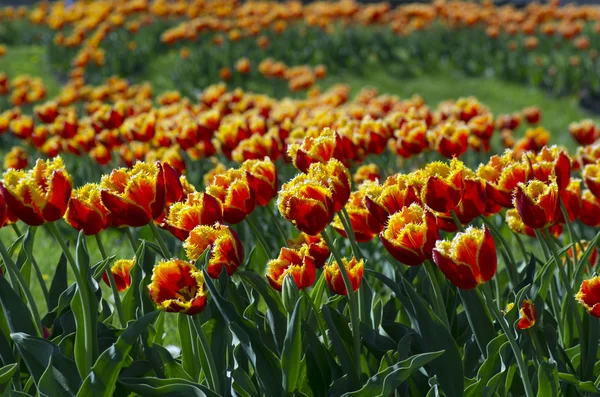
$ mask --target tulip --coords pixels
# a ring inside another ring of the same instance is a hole
[[[210,253],[207,271],[211,278],[219,278],[223,267],[230,277],[242,263],[244,256],[244,250],[240,240],[235,231],[228,226],[220,224],[216,224],[211,226],[203,225],[199,225],[192,230],[183,245],[187,256],[190,260],[196,260],[206,249],[210,247]]]
[[[598,198],[600,198],[600,161],[593,164],[586,165],[583,171],[583,178],[586,185],[591,192]]]
[[[534,305],[532,300],[523,300],[522,305],[520,309],[520,319],[516,327],[521,330],[529,329],[535,325],[537,320],[537,316],[536,309]]]
[[[205,308],[207,300],[207,293],[202,272],[189,262],[178,259],[173,259],[166,261],[162,261],[154,267],[151,282],[148,288],[151,299],[154,301],[158,308],[167,312],[179,312],[191,315],[198,314]]]
[[[337,262],[332,262],[334,263],[325,265],[324,270],[324,275],[327,283],[331,291],[336,294],[347,296],[347,290],[339,266]],[[364,260],[357,260],[355,256],[350,260],[343,258],[343,265],[346,269],[353,291],[356,292],[360,286],[362,280],[364,268]]]
[[[481,229],[470,227],[464,232],[457,233],[452,241],[444,240],[437,241],[433,252],[433,260],[447,278],[460,289],[472,289],[490,280],[496,272],[497,266],[497,260],[495,244],[490,231],[485,226]]]
[[[282,247],[278,258],[269,261],[267,265],[267,272],[266,277],[270,285],[277,290],[281,291],[285,277],[289,275],[292,277],[298,289],[301,290],[310,286],[315,282],[316,274],[315,259],[309,255],[308,246],[305,245],[298,250]]]
[[[299,249],[304,246],[308,246],[308,254],[314,258],[316,268],[322,268],[330,255],[330,251],[325,240],[319,235],[312,236],[302,232],[294,240],[288,240],[288,248]]]
[[[574,139],[581,145],[589,145],[593,143],[597,140],[600,135],[600,130],[597,129],[593,121],[589,119],[578,122],[574,122],[569,125],[569,132]]]
[[[596,227],[600,227],[600,199],[595,196],[591,191],[587,189],[583,191],[581,198],[582,202],[581,213],[585,216],[581,216],[580,219],[582,223],[588,226]]]
[[[277,169],[274,163],[268,158],[261,160],[247,160],[241,165],[241,169],[248,171],[254,178],[254,189],[256,196],[257,204],[260,206],[265,206],[277,195],[278,183],[278,178]]]
[[[372,163],[358,167],[356,171],[352,177],[353,182],[358,185],[359,185],[366,181],[378,181],[380,178],[380,172],[379,167],[375,164]]]
[[[23,148],[18,146],[14,146],[5,156],[3,165],[5,170],[11,169],[19,170],[27,168],[28,164],[27,153]]]
[[[132,260],[123,259],[117,260],[112,266],[110,271],[112,272],[115,282],[117,290],[121,292],[126,290],[131,286],[131,281],[130,272],[135,263],[135,256]],[[103,275],[103,279],[106,284],[110,286],[109,276],[105,272]]]
[[[445,122],[432,129],[427,132],[427,139],[431,148],[437,151],[443,156],[449,158],[455,158],[465,153],[468,148],[468,139],[470,131],[467,125],[462,122],[453,120]]]
[[[330,223],[334,213],[333,208],[334,203],[331,189],[319,181],[305,174],[299,174],[287,183],[283,185],[279,193],[277,204],[281,215],[295,226],[299,230],[309,235],[315,235],[320,233]]]
[[[561,192],[569,186],[571,169],[571,161],[565,151],[555,146],[551,148],[543,147],[539,154],[536,157],[530,156],[529,160],[533,167],[534,178],[543,182],[549,181],[551,176],[555,176],[558,187]]]
[[[396,259],[402,263],[409,266],[416,266],[432,258],[432,251],[439,236],[435,217],[432,212],[418,204],[414,203],[391,216],[390,217],[386,227],[380,234],[380,238],[387,251]]]
[[[528,226],[534,229],[544,228],[550,226],[556,222],[558,218],[560,209],[559,204],[559,193],[558,188],[554,177],[549,184],[536,180],[529,181],[527,184],[519,183],[515,192],[514,199],[514,205],[523,221]]]
[[[296,168],[303,172],[307,172],[311,164],[316,163],[326,163],[333,158],[342,161],[344,160],[344,153],[342,145],[342,140],[339,134],[329,128],[325,128],[318,137],[307,136],[300,144],[291,144],[288,149],[288,154]]]
[[[397,174],[387,178],[383,186],[380,186],[374,183],[366,184],[361,185],[361,190],[365,190],[365,204],[370,213],[383,225],[387,223],[389,216],[399,211],[404,207],[416,203],[420,203],[418,188],[413,185],[411,176],[402,174]]]
[[[65,214],[72,189],[72,182],[61,158],[57,157],[53,159],[45,161],[38,159],[34,167],[28,171],[10,169],[3,174],[3,178],[0,182],[0,191],[9,210],[17,217],[28,225],[37,226],[60,219]]]
[[[579,291],[576,295],[576,299],[586,310],[590,314],[596,317],[600,317],[600,276],[597,276],[590,279],[583,281],[580,287]]]
[[[217,223],[223,223],[223,207],[220,201],[214,197],[206,193],[195,192],[187,195],[186,201],[181,202],[177,202],[171,205],[164,226],[168,230],[176,237],[184,242],[188,237],[190,232],[197,226],[202,225],[211,226]]]
[[[246,170],[240,169],[229,169],[225,173],[215,175],[214,178],[206,188],[206,192],[221,201],[223,208],[223,217],[226,223],[237,224],[241,222],[255,209],[257,199],[255,189],[256,183],[255,178],[251,173]]]
[[[263,160],[266,156],[276,161],[280,154],[279,144],[274,136],[270,133],[263,136],[263,135],[254,134],[249,138],[241,141],[238,145],[232,152],[232,157],[234,161],[241,163],[247,160]]]
[[[83,231],[87,235],[94,235],[108,228],[112,224],[113,216],[110,212],[104,205],[101,198],[101,187],[97,184],[89,183],[73,191],[64,216],[65,221],[74,228],[79,231]]]
[[[367,242],[373,239],[382,229],[382,225],[367,209],[364,203],[364,191],[359,191],[351,193],[346,209],[355,238],[357,242]],[[334,220],[332,227],[343,236],[347,238],[346,232],[338,215]]]
[[[428,128],[426,121],[414,119],[402,124],[394,133],[396,140],[395,144],[391,142],[392,150],[402,157],[408,158],[424,151],[428,146],[426,135]]]
[[[158,163],[137,162],[131,169],[121,168],[113,170],[111,174],[103,176],[101,182],[102,189],[101,194],[102,202],[113,215],[113,225],[118,227],[123,226],[139,227],[147,225],[154,219],[159,218],[165,208],[165,181],[162,164]]]
[[[524,162],[514,161],[513,153],[507,150],[502,156],[492,156],[487,164],[479,166],[476,173],[480,178],[486,181],[486,200],[506,208],[513,208],[513,193],[518,183],[525,182],[530,179],[530,167]]]
[[[579,216],[581,212],[582,207],[581,190],[581,179],[572,179],[566,189],[561,192],[560,198],[566,210],[569,217],[569,222],[574,222]],[[559,222],[565,222],[565,220],[562,211],[559,215]]]

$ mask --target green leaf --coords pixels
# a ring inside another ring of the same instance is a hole
[[[204,268],[203,270],[205,282],[214,302],[240,343],[251,362],[261,388],[268,396],[279,396],[283,394],[281,372],[281,364],[276,356],[261,339],[257,325],[239,315],[232,304],[220,294]]]
[[[473,331],[476,341],[482,354],[486,357],[486,347],[495,336],[496,335],[494,327],[485,305],[480,296],[473,290],[466,290],[458,289],[459,295],[463,304],[469,325]]]
[[[494,375],[500,371],[502,360],[501,353],[506,346],[508,346],[507,338],[505,334],[501,334],[493,339],[486,347],[486,359],[482,364],[477,373],[477,381],[465,389],[465,397],[478,397],[482,395],[485,388]]]
[[[67,290],[68,286],[67,275],[67,259],[64,253],[61,254],[59,261],[55,268],[54,272],[54,276],[52,280],[49,292],[49,300],[48,304],[49,310],[53,310],[57,307],[59,303],[59,299],[62,293]]]
[[[371,377],[364,386],[360,390],[344,394],[343,397],[360,397],[383,396],[388,396],[393,395],[394,391],[405,381],[410,377],[413,372],[426,365],[432,362],[439,357],[443,355],[444,351],[422,353],[411,357],[401,362],[387,368]]]
[[[191,335],[191,331],[194,326],[190,317],[182,313],[177,315],[177,323],[181,346],[181,360],[183,368],[192,379],[199,379],[200,367],[198,362],[196,359],[196,353],[194,349],[195,344],[192,342]]]
[[[16,372],[18,368],[18,364],[14,363],[1,367],[0,370],[0,392],[4,391],[6,387],[11,381],[13,376]]]
[[[129,391],[138,395],[146,397],[221,397],[204,386],[182,379],[164,379],[146,377],[142,378],[119,378],[119,383]]]
[[[11,333],[22,332],[29,335],[38,335],[29,309],[20,296],[9,284],[5,277],[0,276],[0,303],[2,306],[4,314],[6,317]]]
[[[102,353],[92,368],[90,375],[85,379],[83,384],[77,395],[82,397],[97,396],[109,397],[113,395],[118,376],[121,369],[124,364],[129,357],[129,352],[139,337],[156,318],[160,312],[157,311],[146,314],[134,322],[129,324],[125,331],[121,334],[113,346]]]
[[[287,392],[293,392],[296,388],[300,371],[302,352],[302,342],[300,326],[300,315],[302,298],[297,300],[292,315],[289,317],[287,331],[284,342],[281,358],[281,363],[283,375],[283,386]]]
[[[352,357],[345,343],[340,335],[339,330],[332,316],[332,310],[329,306],[325,305],[322,308],[322,315],[329,329],[329,335],[335,352],[341,364],[344,373],[354,377],[358,376],[354,368]]]
[[[148,313],[154,310],[155,306],[149,299],[148,292],[146,287],[149,283],[149,278],[151,277],[152,271],[155,261],[155,257],[149,250],[147,241],[143,239],[136,253],[136,261],[130,272],[131,281],[131,285],[124,295],[122,301],[123,310],[127,321],[134,320],[140,315]]]
[[[558,372],[558,378],[562,381],[574,385],[580,392],[585,393],[592,393],[596,394],[600,393],[600,389],[595,386],[593,382],[589,381],[583,382],[577,379],[574,375],[566,373]]]
[[[538,390],[537,397],[556,397],[560,390],[559,381],[558,370],[557,366],[555,362],[551,363],[543,361],[538,369]]]
[[[457,345],[450,332],[439,318],[435,315],[427,304],[417,293],[409,282],[404,279],[400,280],[404,289],[400,289],[399,285],[381,273],[367,270],[368,274],[376,277],[391,289],[401,301],[409,316],[413,327],[421,337],[421,343],[423,350],[436,351],[445,351],[442,359],[432,362],[430,367],[434,369],[441,387],[447,397],[462,397],[464,392],[464,380],[462,358]]]
[[[44,339],[27,335],[23,333],[13,333],[11,336],[32,378],[36,385],[40,395],[51,397],[56,395],[67,396],[74,396],[80,385],[81,381],[74,362],[64,356],[56,345]]]
[[[233,389],[242,397],[259,397],[260,395],[257,391],[250,377],[244,370],[238,367],[233,371]]]

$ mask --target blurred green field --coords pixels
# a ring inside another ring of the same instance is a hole
[[[382,93],[394,94],[405,98],[419,93],[432,107],[444,100],[472,95],[491,108],[494,113],[510,113],[531,105],[538,105],[542,111],[542,124],[552,132],[551,143],[563,144],[573,150],[574,146],[568,132],[568,123],[592,116],[578,106],[577,98],[571,97],[557,99],[546,94],[539,89],[526,87],[491,78],[468,78],[448,73],[423,76],[410,79],[397,79],[379,68],[374,68],[372,72],[364,75],[342,74],[327,77],[321,84],[322,88],[339,83],[349,83],[354,94],[367,85],[376,88]],[[48,91],[48,97],[54,96],[60,90],[61,82],[51,71],[46,60],[45,49],[39,45],[38,46],[10,47],[5,56],[0,59],[0,72],[6,72],[10,77],[24,73],[43,78]],[[145,74],[138,79],[152,82],[156,94],[177,88],[177,84],[168,74],[169,66],[174,62],[182,62],[176,52],[156,57],[146,69]],[[60,257],[60,248],[41,226],[36,235],[34,253],[48,287],[53,275],[53,270]],[[134,254],[125,235],[122,231],[108,230],[101,235],[108,252],[118,258],[131,258]],[[0,229],[0,237],[8,246],[15,238],[15,234],[11,227]],[[32,274],[31,281],[34,293],[43,308],[43,296]],[[93,238],[88,238],[93,263],[100,260]],[[75,245],[76,233],[65,225],[61,225],[72,245]],[[271,87],[263,84],[249,84],[250,90],[270,92]],[[141,236],[151,239],[149,231],[144,228]],[[22,232],[26,229],[26,225],[18,224]],[[106,286],[104,294],[109,295],[111,291]],[[0,153],[10,148],[0,147]]]

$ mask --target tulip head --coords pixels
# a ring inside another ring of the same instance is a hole
[[[46,161],[38,159],[34,167],[28,171],[10,169],[4,173],[0,185],[0,191],[9,210],[16,216],[28,225],[37,226],[60,219],[66,211],[69,199],[72,192],[72,184],[71,177],[66,170],[60,156]]]
[[[257,199],[255,189],[256,184],[255,177],[247,170],[231,168],[222,174],[217,174],[206,188],[206,192],[221,201],[223,208],[223,215],[225,222],[232,224],[237,224],[243,221],[255,208]]]
[[[150,296],[159,309],[169,312],[179,312],[191,315],[197,314],[204,310],[207,300],[207,293],[202,272],[191,263],[183,260],[176,259],[172,259],[167,261],[162,261],[154,267],[151,282],[148,287]]]
[[[183,241],[187,239],[190,233],[196,226],[201,225],[211,226],[217,223],[223,223],[223,207],[221,202],[214,197],[206,193],[195,192],[189,194],[184,202],[177,202],[171,205],[165,224],[165,228],[171,232],[174,236]]]
[[[104,205],[101,198],[101,188],[99,184],[89,183],[73,191],[64,216],[65,221],[74,228],[79,231],[83,231],[87,235],[93,235],[108,228],[112,222],[113,216],[110,212]]]
[[[314,283],[316,276],[315,260],[309,253],[308,246],[304,245],[298,250],[282,247],[278,258],[269,261],[267,265],[267,272],[266,277],[270,285],[277,290],[281,291],[285,277],[289,275],[292,277],[298,289],[301,290],[310,286]]]
[[[248,171],[254,178],[255,185],[254,189],[256,196],[257,204],[260,206],[265,206],[277,195],[278,183],[278,178],[277,169],[274,163],[268,157],[263,160],[247,160],[241,165],[241,169]]]
[[[525,224],[534,229],[544,228],[552,225],[557,221],[560,209],[559,202],[559,190],[554,177],[549,184],[536,180],[532,180],[526,183],[518,183],[514,197],[514,205]]]
[[[465,232],[457,233],[452,241],[442,240],[437,241],[433,253],[433,260],[443,273],[453,284],[462,289],[472,289],[490,280],[496,272],[497,264],[497,260],[495,244],[490,231],[485,227],[481,229],[470,227]]]
[[[327,264],[324,268],[324,275],[327,283],[331,291],[336,294],[347,296],[347,291],[338,263],[334,261],[332,264]],[[354,257],[350,260],[343,258],[343,264],[348,274],[353,291],[356,292],[360,286],[362,280],[364,269],[364,259],[359,261]]]
[[[600,317],[600,276],[597,276],[590,279],[583,281],[580,287],[580,289],[575,298],[586,310],[590,314],[596,317]]]
[[[121,292],[126,290],[130,287],[131,283],[131,279],[130,274],[131,269],[135,264],[136,257],[130,260],[124,259],[117,260],[113,265],[110,270],[114,278],[117,290]],[[109,278],[106,272],[103,275],[103,279],[106,284],[110,286]]]
[[[516,327],[521,330],[529,329],[535,325],[537,320],[537,316],[536,309],[534,305],[532,300],[527,299],[523,301],[520,310],[520,319]]]

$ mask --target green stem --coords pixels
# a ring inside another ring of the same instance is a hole
[[[513,233],[514,236],[520,249],[523,256],[524,262],[525,260],[526,264],[529,259],[529,254],[527,251],[521,238],[517,233]]]
[[[537,236],[541,243],[545,243],[553,258],[559,273],[559,277],[564,285],[568,296],[566,297],[568,304],[570,307],[570,311],[574,317],[578,333],[579,338],[582,338],[582,323],[579,315],[579,311],[574,292],[568,277],[562,264],[559,259],[557,251],[551,236],[546,228],[545,231],[535,230]]]
[[[347,236],[350,241],[353,254],[357,259],[361,259],[362,255],[359,248],[351,222],[345,207],[343,207],[339,214],[342,224]]]
[[[576,247],[578,244],[582,253],[583,251],[581,246],[580,241],[575,235],[575,234],[566,208],[561,198],[560,202],[561,210],[564,218],[568,233],[570,242],[572,245],[571,249],[573,254],[572,257],[573,264],[573,268],[569,267],[568,270],[568,274],[570,281],[573,277],[573,271],[578,268],[578,264],[579,262],[577,256],[577,252]]]
[[[435,267],[436,267],[430,260],[426,260],[424,264],[427,273],[434,291],[434,308],[436,313],[449,329],[449,322],[445,306],[443,302],[443,297],[436,274]]]
[[[327,349],[329,348],[328,343],[325,325],[319,311],[317,309],[311,295],[306,292],[306,289],[302,289],[301,293],[305,298],[309,304],[314,314],[320,331],[322,335],[323,341]]]
[[[481,216],[482,221],[491,232],[501,244],[503,248],[505,255],[505,259],[508,259],[505,264],[507,268],[513,286],[518,284],[518,280],[519,278],[515,259],[512,253],[511,248],[508,243],[494,223],[490,221],[483,216]]]
[[[218,378],[219,378],[216,366],[212,352],[211,348],[207,340],[200,321],[200,317],[196,315],[197,316],[192,316],[193,323],[201,346],[202,352],[196,352],[199,354],[203,354],[207,363],[208,363],[208,368],[202,368],[203,371],[212,390],[218,394],[220,394],[220,386]]]
[[[266,207],[265,206],[265,210],[269,215],[278,232],[279,236],[280,242],[282,245],[282,247],[287,247],[287,241],[286,234],[281,225],[278,219],[270,206]]]
[[[460,232],[464,232],[465,230],[464,226],[463,226],[454,210],[450,210],[450,214],[454,222],[458,228],[458,229]]]
[[[163,258],[166,259],[172,258],[170,251],[165,242],[160,234],[160,232],[156,226],[153,221],[149,223],[150,231],[151,229],[152,233],[160,248]]]
[[[540,345],[540,343],[535,333],[531,327],[527,331],[530,338],[531,339],[538,363],[538,365],[541,365],[545,360],[542,353],[543,351]]]
[[[16,279],[18,284],[21,288],[31,309],[34,322],[38,335],[36,336],[40,336],[43,334],[43,330],[41,320],[38,309],[30,289],[27,283],[16,264],[14,262],[2,240],[0,238],[0,254],[4,261],[7,271],[10,275]],[[17,292],[18,294],[18,287]]]
[[[38,264],[32,253],[31,261],[37,278],[43,293],[47,305],[48,307],[49,301],[49,292]],[[12,227],[17,237],[21,237],[21,233],[17,225],[13,223]]]
[[[264,253],[267,258],[271,257],[271,252],[269,247],[262,234],[253,221],[250,217],[246,217],[245,220],[258,242],[258,243],[264,252]]]
[[[84,320],[84,332],[85,344],[87,352],[83,370],[80,369],[82,377],[85,377],[90,374],[93,360],[93,354],[94,338],[97,336],[92,334],[93,324],[92,314],[89,309],[90,296],[88,295],[89,289],[78,268],[77,264],[68,247],[62,235],[58,230],[55,223],[47,223],[46,226],[55,239],[61,247],[74,274],[81,301]]]
[[[113,274],[111,269],[107,269],[106,272],[112,292],[115,304],[115,306],[119,319],[120,323],[122,327],[126,327],[127,322],[124,314],[120,297]],[[107,260],[107,255],[99,234],[95,234],[95,239],[103,260]]]
[[[130,243],[132,249],[134,253],[134,255],[138,253],[137,252],[139,248],[139,244],[138,242],[134,237],[131,231],[130,227],[124,227],[125,233]]]
[[[525,395],[528,397],[533,397],[534,393],[530,381],[526,364],[523,358],[522,352],[510,327],[505,318],[500,313],[493,301],[489,288],[485,285],[478,287],[477,291],[483,294],[488,307],[500,325],[507,338],[515,356],[525,391]]]
[[[349,302],[351,320],[353,339],[353,356],[356,374],[356,381],[360,382],[359,380],[361,372],[361,364],[360,360],[361,352],[360,329],[360,324],[358,308],[357,296],[354,292],[346,269],[342,258],[335,246],[332,239],[327,231],[323,230],[321,234],[327,244],[337,263],[345,285]]]

